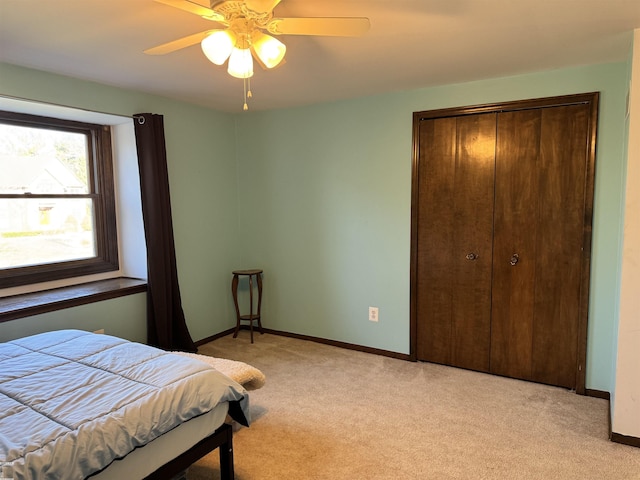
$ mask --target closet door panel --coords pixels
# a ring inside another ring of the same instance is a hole
[[[538,188],[538,166],[541,112],[537,109],[502,113],[498,115],[497,130],[494,233],[491,346],[491,373],[531,380],[532,370],[535,286],[536,276],[536,255]]]
[[[418,186],[419,205],[418,212],[418,233],[419,241],[417,251],[417,309],[419,313],[419,322],[417,330],[417,355],[419,359],[448,365],[451,361],[452,340],[453,270],[451,266],[453,261],[452,253],[454,206],[456,118],[435,119],[420,122],[419,139],[419,161]]]
[[[418,359],[483,371],[489,369],[493,196],[495,141],[495,114],[488,114],[420,121],[420,130],[418,188],[419,205],[418,212],[417,280],[417,304],[418,318],[416,351]]]
[[[533,380],[573,388],[576,384],[578,327],[579,321],[582,247],[585,209],[585,180],[587,169],[587,141],[589,129],[589,108],[585,104],[542,109],[539,181],[538,222],[535,305],[535,324],[533,334],[533,353],[532,372]]]
[[[496,113],[462,116],[457,119],[456,165],[455,170],[452,257],[453,281],[452,342],[452,365],[488,372],[490,359],[491,305],[491,280],[493,231]]]

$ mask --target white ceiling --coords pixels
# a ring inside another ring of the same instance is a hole
[[[630,31],[640,27],[640,0],[284,0],[275,9],[276,17],[323,16],[364,16],[371,20],[371,30],[361,38],[289,36],[279,37],[287,45],[286,64],[272,71],[257,70],[251,81],[253,96],[249,104],[252,111],[289,107],[396,91],[579,65],[625,61],[630,51]],[[228,76],[225,69],[208,62],[197,45],[163,56],[149,56],[142,53],[146,49],[194,33],[219,26],[202,18],[150,0],[0,0],[0,61],[182,100],[230,112],[242,111],[242,80]]]

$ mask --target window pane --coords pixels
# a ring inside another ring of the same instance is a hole
[[[96,246],[93,208],[91,199],[44,199],[20,198],[18,199],[0,199],[0,269],[91,258],[96,256]]]
[[[17,194],[25,193],[42,194],[88,194],[88,143],[86,134],[56,130],[0,124],[0,189],[0,193]]]

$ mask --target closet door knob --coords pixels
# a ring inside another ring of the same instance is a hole
[[[466,259],[471,260],[476,260],[478,257],[478,255],[474,253],[470,253],[466,255]]]
[[[510,264],[513,266],[514,266],[518,263],[519,259],[519,255],[516,253],[514,254],[513,254],[510,260]]]

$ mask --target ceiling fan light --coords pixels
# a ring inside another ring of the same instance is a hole
[[[235,44],[236,39],[234,34],[228,30],[217,30],[203,39],[201,42],[201,47],[206,57],[213,63],[217,65],[222,65],[229,57]]]
[[[250,49],[241,49],[234,47],[229,58],[228,69],[229,74],[237,78],[250,78],[253,74],[253,61]]]
[[[270,69],[278,65],[284,57],[286,52],[286,45],[285,45],[274,37],[265,34],[256,30],[256,31],[252,33],[252,47],[256,55],[263,65]]]

